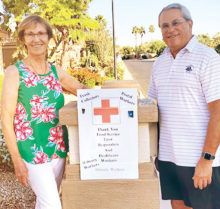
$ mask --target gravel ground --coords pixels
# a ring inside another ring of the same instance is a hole
[[[12,169],[11,169],[4,165],[0,163],[0,209],[34,209],[35,203],[35,196],[31,188],[22,186],[16,179],[15,175]]]

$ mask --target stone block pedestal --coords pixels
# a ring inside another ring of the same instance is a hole
[[[156,123],[158,120],[158,112],[157,107],[150,99],[141,99],[138,103],[138,141],[139,157],[139,178],[135,180],[80,180],[79,157],[78,119],[77,110],[77,102],[72,102],[63,107],[60,111],[60,123],[67,125],[69,133],[69,147],[70,145],[69,161],[66,166],[64,178],[62,185],[62,199],[63,209],[159,209],[159,182],[154,169],[152,158],[157,155],[157,127]],[[122,87],[120,86],[120,82],[116,81],[112,81],[102,86],[108,88],[118,86],[118,88],[126,88],[130,87],[134,88],[135,84],[131,85],[132,81],[128,81],[127,87],[124,81]]]

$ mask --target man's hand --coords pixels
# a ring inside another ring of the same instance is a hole
[[[14,161],[14,167],[16,176],[19,182],[25,186],[28,186],[28,179],[29,181],[28,174],[28,170],[23,160],[21,159],[18,160],[17,159],[15,163]]]
[[[194,180],[194,187],[197,188],[201,189],[201,190],[207,187],[208,184],[211,184],[212,178],[212,160],[208,160],[201,158],[198,163],[195,169],[195,171],[194,175],[192,179]]]

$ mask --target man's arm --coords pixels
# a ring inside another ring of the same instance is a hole
[[[210,119],[208,124],[206,140],[203,148],[203,152],[207,152],[213,155],[215,155],[216,151],[218,148],[220,141],[220,100],[215,100],[217,101],[210,102],[208,105],[209,110],[210,114]],[[201,157],[195,169],[195,172],[193,177],[195,189],[199,187],[201,189],[207,187],[207,184],[210,184],[212,180],[212,166],[213,160],[207,160]]]

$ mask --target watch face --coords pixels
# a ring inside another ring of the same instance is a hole
[[[212,159],[211,158],[211,154],[207,153],[205,153],[204,158],[208,160]]]

